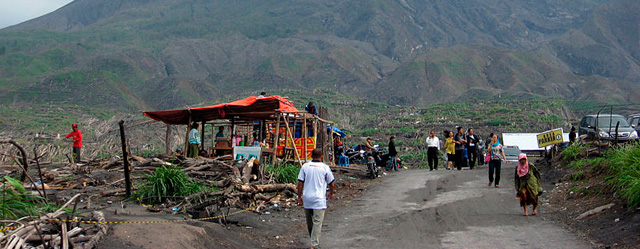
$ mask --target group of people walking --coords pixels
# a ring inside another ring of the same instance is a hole
[[[445,130],[443,133],[445,138],[444,145],[444,153],[446,156],[445,162],[447,171],[456,168],[460,171],[463,166],[469,166],[472,170],[478,161],[479,164],[478,153],[478,144],[480,140],[479,136],[475,135],[473,129],[469,128],[465,133],[463,127],[456,127],[456,132]],[[435,131],[431,130],[429,136],[426,140],[427,148],[427,157],[430,170],[438,170],[438,161],[441,141],[435,134]]]
[[[470,169],[474,169],[476,162],[481,160],[488,163],[488,169],[489,187],[500,188],[500,181],[502,162],[506,162],[506,158],[503,147],[500,142],[497,134],[491,133],[484,145],[484,151],[478,151],[480,139],[471,128],[465,132],[461,126],[456,127],[456,133],[446,130],[443,132],[445,137],[444,148],[444,152],[446,155],[446,168],[449,170],[456,168],[460,171],[463,166],[469,166]],[[527,206],[533,206],[532,216],[537,214],[538,198],[542,191],[540,174],[537,168],[530,162],[525,154],[518,155],[518,164],[516,168],[514,177],[515,187],[520,204],[524,211],[523,215],[528,215]],[[435,131],[431,130],[426,140],[427,150],[427,158],[430,171],[438,169],[438,165],[439,151],[441,150],[439,137],[435,136]],[[479,153],[485,153],[484,158],[478,159]]]
[[[444,153],[446,157],[445,163],[447,171],[455,169],[460,170],[464,167],[468,166],[471,170],[475,168],[476,163],[480,164],[486,162],[489,167],[489,186],[493,185],[497,188],[499,188],[502,161],[506,162],[506,157],[504,153],[503,147],[500,143],[497,135],[492,133],[490,135],[483,146],[484,150],[478,150],[481,140],[479,136],[474,134],[474,130],[470,128],[465,132],[462,126],[457,126],[456,132],[445,130],[443,134],[445,138],[444,145]],[[426,140],[427,148],[427,158],[430,171],[438,169],[438,161],[441,141],[435,135],[435,131],[431,130],[429,136]],[[479,154],[485,156],[479,158]]]

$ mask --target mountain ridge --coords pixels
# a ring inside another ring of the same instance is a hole
[[[452,2],[399,0],[393,1],[247,1],[243,2],[143,0],[131,1],[99,1],[77,0],[53,13],[0,31],[0,103],[36,102],[47,103],[71,102],[132,110],[179,107],[226,96],[230,90],[237,94],[249,94],[268,89],[297,89],[331,88],[346,94],[394,104],[423,106],[474,96],[519,93],[575,99],[638,103],[638,98],[628,93],[637,90],[635,82],[637,71],[636,56],[640,53],[627,44],[638,32],[631,27],[606,37],[626,44],[603,45],[608,39],[590,39],[601,48],[595,56],[573,41],[576,36],[591,37],[610,33],[594,31],[585,25],[602,22],[602,31],[616,21],[611,15],[624,14],[631,22],[638,17],[633,11],[621,11],[631,0],[561,2],[540,0],[530,2],[493,0]],[[598,60],[598,56],[611,51],[619,57]],[[76,98],[94,90],[99,90],[92,97]],[[54,88],[61,91],[53,97],[46,94]],[[626,31],[632,38],[621,38]]]

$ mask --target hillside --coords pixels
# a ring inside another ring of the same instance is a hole
[[[331,88],[345,94],[393,104],[426,105],[463,99],[469,96],[490,97],[496,94],[552,96],[573,99],[589,99],[622,103],[638,103],[638,98],[627,93],[638,88],[632,75],[623,72],[634,72],[632,37],[607,37],[625,45],[609,46],[622,49],[628,56],[571,60],[559,50],[562,46],[576,48],[578,43],[570,34],[591,31],[592,23],[613,24],[620,18],[633,20],[638,12],[624,11],[625,1],[500,1],[496,0],[434,1],[423,2],[407,0],[385,1],[168,1],[164,0],[112,1],[77,0],[50,14],[0,31],[0,103],[16,105],[83,105],[125,111],[172,108],[209,103],[228,96],[252,94],[262,90]],[[579,70],[592,64],[619,70],[615,74],[597,70],[589,74]],[[632,27],[626,27],[616,35],[634,34]],[[593,40],[600,45],[606,40]]]

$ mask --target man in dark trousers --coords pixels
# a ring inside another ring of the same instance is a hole
[[[78,125],[76,124],[72,124],[71,129],[72,127],[72,132],[65,136],[68,138],[72,137],[73,143],[73,159],[76,161],[73,163],[80,163],[81,157],[82,139],[82,134],[80,130],[78,129]]]
[[[468,141],[467,146],[467,150],[470,169],[474,169],[475,165],[477,159],[477,144],[479,139],[475,134],[474,136],[474,132],[472,128],[469,128],[468,131],[467,139]]]
[[[456,158],[455,165],[458,170],[461,170],[462,166],[466,165],[465,160],[465,155],[464,150],[467,143],[467,140],[465,135],[463,132],[463,127],[459,126],[458,128],[457,126],[457,132],[454,137],[455,151],[455,156]]]
[[[398,171],[397,157],[397,151],[395,147],[395,136],[391,136],[390,138],[389,147],[389,162],[387,163],[386,170],[389,171],[393,169],[393,170]]]
[[[329,166],[322,162],[322,149],[318,148],[312,150],[312,161],[304,164],[300,170],[298,177],[299,182],[297,186],[298,198],[298,203],[304,207],[305,211],[306,221],[312,248],[319,248],[319,239],[321,234],[321,230],[325,212],[327,208],[327,198],[332,201],[334,192],[334,177]],[[327,195],[327,185],[330,189]]]

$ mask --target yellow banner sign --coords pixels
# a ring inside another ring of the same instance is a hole
[[[563,143],[563,131],[562,127],[557,129],[553,129],[553,130],[546,131],[537,135],[538,144],[539,148],[542,148],[551,145],[556,144]]]

